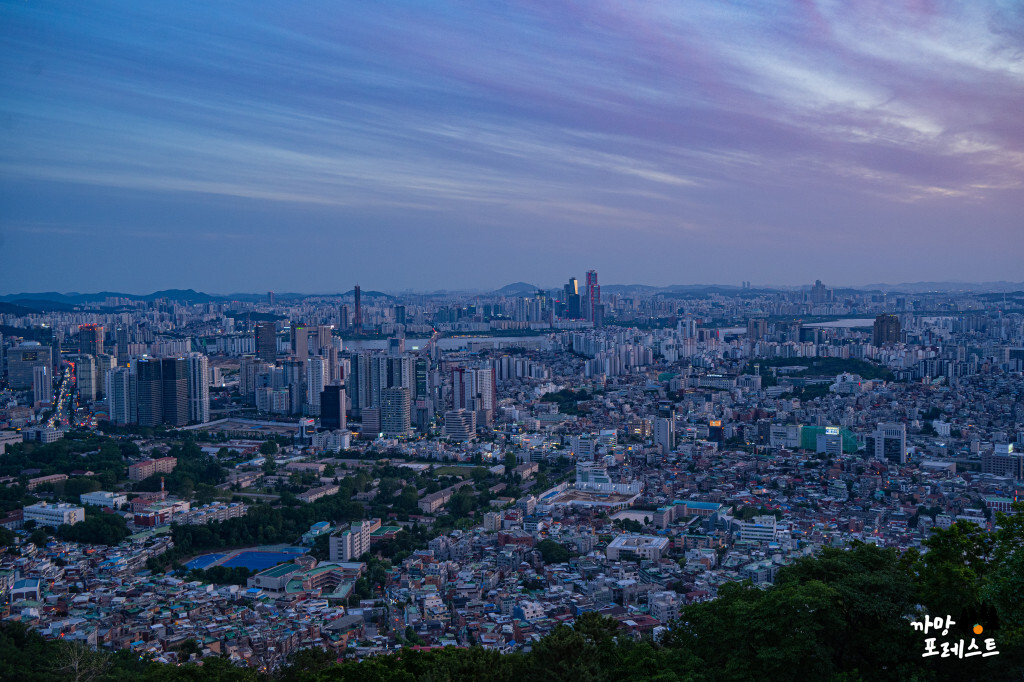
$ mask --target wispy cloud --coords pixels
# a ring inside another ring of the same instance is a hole
[[[526,223],[551,227],[548,249],[571,254],[591,226],[608,239],[657,239],[677,249],[719,238],[763,244],[773,228],[782,239],[805,233],[828,242],[832,213],[871,202],[873,217],[894,226],[889,239],[905,246],[924,240],[934,210],[951,222],[971,213],[990,237],[1022,241],[1019,232],[999,233],[1020,205],[1024,160],[1024,12],[1017,3],[813,1],[792,4],[561,2],[488,3],[284,4],[150,5],[111,0],[85,6],[53,2],[9,3],[0,8],[0,178],[38,189],[76,185],[97,188],[86,209],[92,224],[119,213],[97,195],[130,195],[141,206],[167,193],[303,207],[319,223],[293,227],[293,235],[318,234],[324,225],[374,224],[395,240],[418,239],[416,224],[447,217],[479,226],[473,238],[493,251]],[[0,213],[9,231],[26,217],[46,223],[50,196],[41,206]],[[182,235],[200,238],[192,212],[161,204],[167,221],[180,215]],[[225,209],[215,215],[226,234],[251,234],[237,229],[248,209]],[[596,248],[588,257],[614,262],[615,248]],[[352,233],[341,227],[338,254]],[[511,275],[517,262],[500,264]]]

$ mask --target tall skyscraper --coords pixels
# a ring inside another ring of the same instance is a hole
[[[96,391],[96,399],[105,399],[106,395],[106,377],[108,372],[119,364],[114,356],[106,354],[100,354],[95,357],[96,369],[95,377]]]
[[[277,342],[276,331],[274,322],[257,322],[255,329],[255,341],[257,357],[268,362],[273,362],[277,356]]]
[[[308,359],[307,368],[307,386],[306,390],[308,398],[308,413],[312,415],[321,415],[322,408],[321,401],[321,394],[327,382],[327,377],[328,369],[326,361],[322,356],[312,356]]]
[[[190,353],[187,358],[188,372],[188,417],[190,422],[197,423],[205,423],[210,421],[209,382],[209,370],[208,357],[200,353]]]
[[[305,323],[292,323],[290,330],[292,355],[303,361],[308,357],[309,339],[308,329]]]
[[[571,277],[563,289],[566,309],[565,310],[565,316],[572,319],[577,319],[581,317],[581,308],[580,297],[577,278]]]
[[[127,367],[115,367],[106,376],[106,390],[110,423],[121,425],[136,423],[137,419],[136,375]]]
[[[53,381],[51,372],[48,366],[40,364],[32,367],[33,375],[33,400],[35,405],[44,404],[49,404],[53,402]]]
[[[354,309],[355,313],[354,324],[354,332],[357,334],[361,334],[363,330],[363,321],[361,301],[361,287],[357,284],[354,288]]]
[[[403,387],[409,389],[411,395],[414,389],[414,367],[412,357],[402,356],[404,357],[391,357],[387,358],[387,380],[386,387]]]
[[[675,447],[676,441],[675,422],[674,418],[659,417],[654,420],[654,443],[660,447],[662,455],[666,455],[672,451]]]
[[[138,424],[145,427],[153,427],[161,423],[163,419],[163,411],[162,407],[163,395],[161,364],[159,360],[150,358],[143,358],[135,361],[136,375],[137,416]]]
[[[452,410],[470,409],[470,398],[465,375],[466,369],[463,367],[454,367],[451,371],[452,401]]]
[[[413,398],[419,400],[424,399],[428,397],[428,380],[429,364],[426,358],[416,358],[414,364],[414,385]]]
[[[124,326],[120,326],[115,329],[116,355],[118,364],[124,366],[128,364],[130,358],[129,349],[129,336],[128,329]]]
[[[105,331],[103,325],[91,324],[84,324],[79,327],[80,348],[80,352],[94,357],[98,354],[104,352],[104,335]]]
[[[332,384],[324,387],[320,395],[320,421],[322,428],[334,430],[347,428],[346,409],[346,391],[343,385]]]
[[[349,331],[350,319],[350,312],[348,304],[342,304],[339,309],[339,330],[341,333],[345,333]]]
[[[289,412],[293,414],[301,414],[306,401],[306,389],[307,385],[306,368],[306,363],[296,358],[289,358],[283,362],[284,376],[285,383],[289,391],[290,403]]]
[[[589,270],[586,274],[586,284],[584,304],[584,316],[586,320],[595,321],[597,313],[596,308],[601,304],[600,291],[600,287],[598,283],[598,273],[594,270]]]
[[[881,346],[900,343],[901,337],[901,327],[899,319],[896,315],[886,314],[876,316],[873,328],[873,345],[877,346]]]
[[[351,402],[351,409],[353,418],[362,418],[362,409],[371,407],[370,398],[370,376],[371,372],[370,365],[370,356],[362,352],[353,356],[350,361],[350,375],[345,382]]]
[[[183,426],[188,424],[189,416],[188,363],[185,358],[165,358],[160,361],[161,366],[162,404],[162,422],[172,426]],[[208,409],[208,391],[207,393],[207,411]]]
[[[832,298],[832,290],[828,289],[820,280],[816,280],[815,284],[811,287],[810,294],[811,303],[817,305],[829,302]]]
[[[97,371],[95,359],[92,355],[80,354],[73,360],[78,398],[80,403],[87,403],[96,400],[97,386]]]

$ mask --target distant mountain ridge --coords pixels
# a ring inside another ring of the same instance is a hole
[[[110,298],[121,298],[149,302],[162,299],[193,303],[232,302],[266,302],[267,293],[248,293],[212,294],[191,289],[166,289],[147,294],[106,291],[92,293],[28,292],[0,295],[0,311],[9,314],[25,314],[48,311],[69,311],[82,306],[92,307]],[[837,292],[872,292],[918,294],[930,292],[1024,293],[1024,282],[993,281],[987,282],[924,281],[893,284],[879,283],[859,286],[825,285]],[[734,295],[740,293],[751,295],[774,292],[807,290],[811,285],[787,286],[766,285],[747,289],[735,285],[719,284],[680,284],[661,286],[638,284],[609,284],[600,286],[605,294],[678,295],[688,296],[718,294]],[[563,286],[543,287],[519,280],[492,291],[454,290],[440,290],[424,295],[470,295],[519,296],[532,297],[538,291],[559,291]],[[319,297],[353,297],[354,288],[342,293],[320,293],[274,292],[275,300],[288,301]],[[396,299],[396,295],[374,290],[361,290],[362,298],[375,298]]]

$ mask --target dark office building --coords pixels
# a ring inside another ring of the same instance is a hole
[[[276,331],[274,322],[258,322],[255,327],[256,349],[257,358],[269,362],[274,362],[277,355],[277,342]]]
[[[136,360],[137,412],[139,425],[152,427],[161,424],[173,426],[183,426],[188,424],[188,363],[184,358],[169,358],[159,359],[148,358]]]
[[[428,361],[424,358],[418,358],[415,360],[414,373],[414,388],[413,399],[425,399],[428,395],[428,376],[429,366]]]
[[[565,301],[566,309],[565,313],[566,317],[573,319],[577,319],[581,317],[581,301],[578,289],[578,283],[576,278],[570,278],[569,283],[563,287],[563,294]]]
[[[116,327],[115,333],[116,351],[117,360],[118,364],[122,366],[127,365],[129,358],[129,336],[127,327]]]
[[[322,427],[329,430],[346,429],[347,423],[345,411],[346,393],[344,385],[327,385],[321,393],[320,398],[320,404],[321,408],[320,421]]]
[[[308,349],[309,347],[309,330],[306,324],[302,323],[293,323],[290,330],[292,355],[304,361],[309,355]]]
[[[880,315],[876,317],[873,328],[873,345],[880,346],[899,343],[901,340],[901,328],[899,318],[895,315]]]
[[[363,323],[361,299],[361,289],[359,285],[355,285],[354,290],[354,331],[358,334],[362,333],[363,329]]]
[[[141,359],[136,362],[137,392],[137,412],[139,425],[152,427],[162,423],[163,419],[163,391],[161,362],[156,359]]]
[[[161,362],[162,407],[163,411],[162,419],[163,423],[173,426],[184,426],[188,424],[188,361],[183,358],[164,358]]]
[[[91,324],[84,324],[79,327],[79,346],[81,354],[96,356],[104,352],[104,337],[105,331],[103,325]]]

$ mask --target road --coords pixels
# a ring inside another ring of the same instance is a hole
[[[53,428],[69,425],[73,417],[73,408],[71,408],[72,390],[73,364],[69,364],[61,369],[61,376],[54,394],[53,413],[46,425]]]

